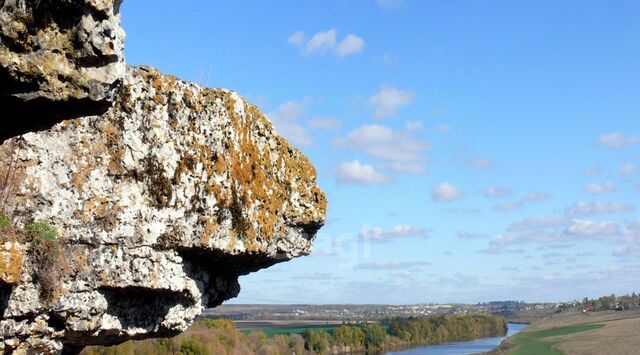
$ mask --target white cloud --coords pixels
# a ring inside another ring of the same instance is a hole
[[[300,31],[295,32],[289,36],[288,41],[289,43],[297,46],[301,46],[303,45],[305,41],[305,37],[304,33]]]
[[[271,120],[279,133],[291,141],[294,145],[307,146],[312,143],[312,139],[310,133],[307,128],[303,126],[298,122],[301,116],[306,115],[306,103],[300,102],[289,101],[280,105],[275,111],[271,112],[267,115]]]
[[[363,39],[353,34],[349,34],[342,40],[336,49],[336,53],[339,57],[343,57],[361,52],[366,44]]]
[[[626,135],[620,132],[613,132],[600,135],[598,142],[601,146],[609,148],[620,148],[640,143],[640,135]]]
[[[616,187],[614,183],[610,181],[606,182],[602,184],[594,183],[589,184],[584,187],[584,190],[589,193],[595,195],[600,195],[610,193],[614,191],[615,191]]]
[[[623,229],[618,223],[610,221],[599,222],[577,219],[570,220],[564,219],[551,218],[547,220],[541,220],[528,226],[521,227],[517,228],[513,227],[508,228],[506,234],[495,236],[489,245],[496,246],[502,246],[518,244],[533,243],[543,244],[564,243],[583,240],[598,240],[606,242],[612,242],[628,235],[635,235],[632,224]],[[562,226],[562,230],[557,228]]]
[[[377,4],[381,7],[387,9],[395,9],[401,7],[405,5],[405,0],[377,0]]]
[[[374,112],[373,117],[377,119],[387,118],[396,116],[398,111],[401,107],[409,105],[413,100],[414,95],[412,91],[402,90],[392,87],[382,87],[379,92],[369,98],[370,105],[374,107]]]
[[[500,198],[505,197],[511,195],[510,191],[501,187],[493,186],[488,188],[484,191],[483,195],[488,198]]]
[[[626,212],[634,210],[635,206],[622,203],[597,201],[595,202],[578,202],[566,210],[566,214],[572,216],[580,216],[600,214],[615,213]]]
[[[336,41],[337,31],[334,29],[323,32],[319,32],[313,35],[306,43],[304,49],[304,53],[309,54],[316,54],[314,53],[323,54],[328,51],[333,50],[336,46]]]
[[[354,161],[342,163],[335,169],[335,175],[339,183],[363,185],[383,184],[388,182],[388,179],[371,165],[362,164],[357,160]]]
[[[326,131],[330,131],[336,129],[340,127],[340,121],[334,119],[322,117],[315,117],[309,120],[309,127],[312,129],[322,129]]]
[[[449,202],[457,200],[463,197],[463,193],[455,186],[452,184],[447,182],[443,182],[431,190],[431,198],[436,201]]]
[[[279,106],[276,110],[267,115],[273,120],[286,121],[293,121],[298,119],[306,113],[306,103],[302,102],[287,101]]]
[[[602,222],[595,222],[587,220],[580,220],[576,219],[566,230],[566,234],[570,235],[588,237],[598,237],[607,238],[621,235],[621,231],[619,226],[617,223],[608,221]]]
[[[484,234],[469,232],[460,230],[457,232],[457,236],[460,238],[467,239],[483,239],[488,238],[488,235]]]
[[[629,175],[634,174],[638,171],[637,170],[636,166],[631,164],[626,164],[628,165],[621,166],[619,170],[620,174],[623,175]]]
[[[422,228],[416,226],[412,226],[404,224],[398,224],[387,230],[385,230],[379,227],[375,227],[371,228],[367,227],[362,228],[357,237],[361,240],[380,242],[388,241],[394,239],[406,237],[427,237],[427,232]]]
[[[337,32],[336,28],[316,33],[308,40],[303,32],[297,31],[289,36],[288,41],[291,44],[298,47],[304,55],[309,55],[316,54],[321,55],[330,52],[334,52],[338,57],[343,57],[361,52],[364,48],[365,42],[362,38],[354,34],[349,34],[338,43]]]
[[[372,124],[374,125],[364,125],[351,132],[345,137],[337,140],[336,144],[342,147],[364,152],[373,158],[380,160],[386,163],[390,169],[397,172],[420,173],[424,171],[423,164],[425,159],[424,152],[430,147],[427,142],[414,138],[409,132],[403,131],[397,131],[382,125]]]

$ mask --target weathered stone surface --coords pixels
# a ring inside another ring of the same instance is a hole
[[[60,123],[48,130],[9,139],[0,148],[0,185],[5,175],[9,177],[0,191],[4,210],[19,227],[36,220],[46,221],[58,229],[58,255],[47,260],[56,277],[52,284],[39,275],[42,264],[27,250],[17,282],[5,282],[1,291],[0,349],[34,349],[47,352],[93,344],[114,344],[125,340],[171,335],[184,330],[205,307],[217,305],[239,293],[238,276],[309,253],[317,231],[325,221],[326,199],[316,184],[316,172],[306,157],[275,133],[269,120],[253,106],[231,91],[219,89],[207,89],[163,75],[150,68],[129,68],[115,104],[104,115],[83,117]],[[27,247],[12,240],[22,252]],[[13,274],[5,272],[5,279],[15,278]]]
[[[0,143],[8,138],[25,132],[48,128],[57,122],[74,117],[102,114],[110,107],[125,71],[123,48],[124,33],[120,26],[119,0],[0,0],[0,115]]]

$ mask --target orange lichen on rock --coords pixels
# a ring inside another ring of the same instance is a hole
[[[6,284],[12,285],[18,283],[23,270],[23,266],[25,255],[25,246],[15,241],[7,241],[0,245],[0,282]]]

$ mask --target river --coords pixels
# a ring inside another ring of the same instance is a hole
[[[517,333],[526,327],[526,324],[509,323],[507,335],[502,337],[483,338],[467,342],[458,342],[440,345],[421,346],[421,347],[386,353],[386,355],[454,355],[474,354],[489,351],[497,347],[503,339]]]

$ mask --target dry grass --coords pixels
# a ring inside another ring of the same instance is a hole
[[[640,348],[640,310],[631,310],[622,312],[610,311],[586,313],[576,310],[572,310],[561,313],[550,315],[532,324],[524,331],[522,335],[542,330],[585,324],[604,324],[604,327],[587,331],[546,338],[543,340],[555,344],[552,348],[566,354],[636,354]],[[499,348],[489,353],[494,354],[506,354],[514,352],[513,341],[506,341]]]
[[[587,333],[579,333],[562,337],[558,337],[559,342],[556,346],[557,349],[566,354],[630,354],[637,353],[640,348],[640,315],[636,313],[636,318],[620,319],[600,322],[606,325],[604,328],[594,330]]]

